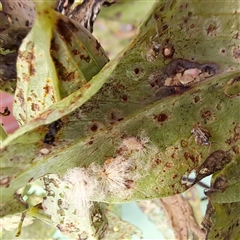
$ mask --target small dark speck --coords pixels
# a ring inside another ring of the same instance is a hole
[[[91,129],[93,132],[97,131],[98,127],[95,123],[91,128]]]
[[[140,70],[138,69],[140,68],[135,68],[134,70],[135,74],[138,74]]]

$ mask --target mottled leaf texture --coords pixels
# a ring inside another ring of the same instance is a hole
[[[213,9],[212,2],[200,1],[157,1],[130,45],[86,84],[70,95],[48,107],[42,114],[5,139],[2,145],[1,180],[2,197],[1,216],[20,212],[27,208],[15,192],[21,187],[47,174],[58,174],[57,178],[60,182],[53,182],[54,186],[51,192],[52,181],[49,190],[53,197],[53,204],[57,202],[54,196],[57,186],[70,186],[71,190],[64,189],[65,198],[56,192],[65,202],[61,205],[69,218],[68,208],[79,210],[89,208],[89,214],[85,212],[86,217],[90,216],[92,201],[118,203],[137,200],[158,198],[177,194],[184,191],[201,179],[216,172],[220,171],[234,163],[239,156],[239,139],[235,134],[240,124],[239,99],[240,95],[239,80],[239,2],[215,2]],[[220,208],[211,215],[213,223],[224,212]],[[53,218],[61,220],[61,211],[57,211],[58,215]],[[70,207],[68,200],[73,196],[74,201]],[[234,219],[232,208],[228,220]],[[196,178],[192,182],[188,177],[195,174]],[[77,230],[72,228],[70,234]],[[47,204],[43,207],[47,211]],[[91,219],[90,224],[95,223]]]
[[[0,144],[6,139],[8,135],[7,134],[2,125],[1,123],[0,126]]]
[[[96,74],[97,74],[106,63],[108,59],[100,45],[94,37],[90,34],[83,27],[54,11],[54,7],[55,1],[51,2],[47,1],[46,4],[42,2],[36,5],[37,14],[35,23],[30,32],[24,40],[18,52],[17,69],[18,78],[14,104],[14,115],[22,125],[36,117],[51,105],[74,92],[85,84]]]

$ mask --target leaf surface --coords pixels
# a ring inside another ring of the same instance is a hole
[[[53,105],[32,122],[27,124],[3,142],[2,175],[10,181],[1,187],[4,189],[2,216],[18,210],[19,205],[13,198],[15,191],[29,182],[49,173],[57,173],[61,177],[76,167],[87,172],[93,180],[88,186],[96,190],[91,192],[89,201],[99,201],[113,203],[158,198],[183,192],[193,184],[188,178],[191,172],[195,172],[197,181],[222,169],[228,164],[232,164],[240,153],[232,150],[233,145],[239,144],[239,139],[230,144],[227,140],[234,137],[234,130],[239,124],[240,112],[235,110],[239,108],[239,92],[237,87],[239,80],[239,70],[238,40],[236,36],[239,30],[237,18],[232,18],[232,12],[237,12],[240,3],[216,3],[213,13],[212,3],[200,2],[189,2],[167,1],[157,3],[141,26],[138,34],[127,48],[123,51],[89,82],[90,88],[85,87]],[[54,143],[50,145],[43,142],[50,128],[45,125],[61,118],[62,127],[55,135]],[[18,168],[14,174],[10,174],[4,169],[15,166],[17,162]],[[8,208],[7,202],[15,207]]]

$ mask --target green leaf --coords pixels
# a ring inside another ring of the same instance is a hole
[[[222,71],[212,79],[193,86],[180,97],[177,95],[162,99],[165,95],[170,95],[173,87],[161,86],[152,87],[152,73],[157,71],[159,78],[164,77],[172,65],[167,64],[163,69],[163,55],[158,55],[155,62],[149,62],[149,50],[146,43],[156,32],[156,27],[153,23],[158,23],[158,29],[165,25],[155,20],[152,13],[140,30],[138,36],[125,51],[121,54],[98,75],[94,78],[94,82],[107,82],[102,89],[92,100],[76,111],[72,111],[82,104],[70,102],[75,98],[69,97],[69,102],[63,104],[65,99],[53,106],[51,110],[43,114],[41,118],[19,130],[5,141],[3,147],[5,145],[3,162],[7,167],[13,163],[8,161],[18,155],[18,165],[23,171],[16,174],[10,188],[6,189],[6,201],[15,190],[27,183],[31,179],[35,179],[47,173],[56,172],[63,175],[68,168],[86,166],[94,162],[101,164],[105,161],[105,157],[114,157],[117,149],[121,146],[123,138],[132,137],[139,139],[143,129],[151,141],[145,145],[147,154],[143,154],[138,160],[139,172],[132,172],[132,176],[141,176],[133,186],[132,192],[127,198],[114,194],[106,197],[104,201],[117,202],[146,198],[152,198],[170,195],[183,191],[188,187],[180,183],[184,174],[198,169],[208,156],[209,147],[197,145],[191,137],[191,131],[197,123],[202,125],[210,131],[212,136],[210,149],[212,153],[219,149],[226,151],[230,148],[225,142],[230,136],[228,128],[232,129],[232,122],[239,122],[239,112],[233,110],[238,106],[238,97],[232,98],[224,94],[224,90],[228,85],[228,81],[240,74],[224,73],[223,69],[227,68],[231,62],[234,67],[235,61],[231,55],[226,56],[230,62],[221,62],[220,54],[218,46],[225,42],[225,38],[206,35],[197,45],[190,46],[195,39],[188,40],[185,53],[187,59],[194,53],[200,61],[206,59],[208,50],[208,60],[217,59]],[[49,123],[71,112],[72,113],[62,119],[63,127],[57,136],[57,141],[54,148],[50,148],[42,142],[48,130],[39,124]],[[195,7],[195,17],[191,15],[191,18],[200,18],[198,28],[202,27],[202,22],[206,21],[199,11],[198,3],[193,3],[181,13],[184,17],[187,11]],[[167,18],[183,5],[170,6],[167,2],[165,12]],[[215,39],[215,45],[211,47],[211,51],[206,49],[205,54],[200,54],[211,36]],[[173,37],[175,51],[180,49],[180,43]],[[175,21],[165,34],[174,33]],[[43,156],[41,152],[45,147],[49,153]],[[57,113],[50,121],[46,121],[46,115],[50,119],[53,113]],[[190,39],[189,33],[191,29],[186,28],[185,33]],[[180,16],[175,14],[178,21],[184,23]],[[162,6],[156,5],[154,9],[160,10]],[[231,113],[231,118],[226,118],[226,113]],[[79,96],[80,91],[75,93],[75,97]],[[119,67],[113,72],[117,63]],[[203,65],[195,63],[196,67]],[[209,103],[216,103],[214,107]],[[60,115],[61,110],[66,113]],[[163,34],[162,39],[167,38]],[[135,59],[140,59],[136,63]]]
[[[237,158],[226,166],[223,170],[213,175],[211,182],[211,189],[205,192],[209,200],[209,202],[205,217],[202,224],[208,231],[208,239],[222,239],[227,237],[230,239],[239,239],[240,235],[239,233],[240,211],[240,197],[239,184],[240,166],[239,149],[239,145],[235,145],[235,144],[239,137],[239,126],[236,126],[232,137],[228,139],[232,146],[232,151],[239,155]]]
[[[239,186],[240,178],[239,180],[240,170],[240,158],[238,157],[233,161],[226,166],[223,170],[213,175],[212,182],[210,190],[206,193],[212,202],[219,203],[229,203],[240,202],[240,193]],[[236,132],[237,132],[240,127],[238,126],[235,128]],[[235,145],[234,148],[239,148],[238,145]]]
[[[55,14],[53,8],[53,3],[50,1],[36,5],[37,16],[33,27],[30,32],[24,40],[19,50],[17,64],[17,73],[18,79],[13,108],[15,117],[22,125],[34,118],[40,113],[54,103],[59,101],[61,98],[58,85],[58,79],[55,67],[50,54],[50,46],[53,33],[53,27],[52,23],[55,19]]]
[[[14,115],[22,125],[28,121],[32,120],[54,103],[59,101],[79,89],[101,70],[108,60],[107,56],[97,41],[86,29],[62,15],[54,11],[51,3],[49,8],[48,2],[36,5],[37,15],[34,25],[30,32],[25,39],[19,50],[17,64],[18,80],[14,103]]]
[[[214,239],[227,239],[225,238],[234,239],[239,239],[240,235],[239,233],[240,211],[240,202],[228,203],[214,203],[209,202],[207,209],[207,211],[203,222],[202,225],[208,230],[207,239],[211,240]]]
[[[47,145],[43,143],[44,137],[48,132],[45,124],[48,124],[60,118],[65,116],[78,108],[91,98],[102,86],[105,83],[106,79],[116,66],[116,62],[113,62],[111,66],[106,66],[104,73],[98,78],[94,78],[87,84],[68,97],[53,105],[48,109],[38,118],[20,128],[6,139],[1,146],[3,157],[1,160],[1,179],[8,179],[0,185],[5,188],[4,194],[0,196],[4,203],[13,193],[11,190],[18,189],[26,184],[22,184],[18,177],[15,187],[8,188],[10,180],[13,180],[13,176],[22,176],[26,180],[34,181],[34,176],[32,179],[28,179],[29,175],[22,174],[26,169],[26,171],[30,170],[32,176],[32,164],[38,166],[41,176],[46,175],[42,170],[42,165],[46,158],[47,162],[46,174],[48,173],[52,163],[47,160],[50,153],[53,149],[51,145]],[[18,198],[15,196],[11,197],[11,201],[6,204],[2,205],[1,214],[4,215],[11,212],[20,212],[26,209],[26,208]],[[30,150],[28,153],[31,159],[37,159],[39,156],[42,160],[39,162],[35,161],[30,164],[28,157],[24,156],[24,152]],[[10,142],[22,142],[23,146],[15,150],[9,146],[14,146]],[[34,133],[31,137],[22,141],[21,138],[25,136],[29,132]],[[5,170],[10,167],[15,169],[10,174]],[[11,162],[19,158],[18,167]],[[34,148],[38,145],[34,145],[40,140],[40,149]],[[26,147],[25,143],[30,146],[30,148]],[[10,159],[4,158],[11,155]],[[7,153],[10,149],[11,154]],[[64,141],[62,147],[64,147]],[[36,151],[38,152],[36,156]]]
[[[89,204],[88,202],[84,202],[78,199],[83,199],[82,193],[78,192],[80,195],[73,195],[73,191],[72,187],[75,188],[75,186],[72,186],[68,181],[63,181],[56,176],[58,175],[47,175],[44,179],[45,188],[47,192],[47,195],[43,202],[43,208],[46,214],[50,215],[52,221],[54,225],[58,227],[61,231],[63,233],[72,239],[84,238],[93,239],[101,239],[104,234],[106,230],[107,222],[104,212],[105,205],[97,203]]]
[[[50,173],[58,174],[59,179],[73,185],[85,185],[82,192],[87,194],[87,202],[96,201],[114,203],[163,197],[183,192],[193,184],[187,177],[194,172],[197,180],[221,170],[239,157],[239,152],[232,150],[232,145],[228,140],[234,137],[234,129],[239,126],[240,112],[235,110],[239,108],[239,93],[234,83],[239,82],[239,59],[236,34],[238,33],[238,20],[232,17],[232,12],[237,12],[240,3],[216,2],[213,10],[211,2],[195,1],[186,3],[173,1],[156,2],[150,14],[140,28],[138,34],[127,48],[108,64],[89,82],[90,88],[85,85],[70,96],[54,104],[33,121],[27,124],[3,142],[2,157],[3,176],[9,177],[9,183],[1,186],[4,192],[1,216],[18,211],[17,207],[23,206],[13,201],[16,190],[30,182]],[[43,143],[46,135],[54,132],[54,142],[50,144]],[[4,173],[5,169],[17,165],[19,169],[13,174]],[[55,130],[51,122],[61,119],[62,128]],[[239,138],[233,145],[239,144]],[[233,85],[234,91],[229,90]],[[44,124],[51,124],[47,128]],[[14,206],[14,210],[8,206]]]
[[[2,143],[7,137],[8,136],[1,123],[0,126],[0,143]]]

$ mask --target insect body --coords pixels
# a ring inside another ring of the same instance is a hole
[[[3,116],[9,116],[11,112],[9,111],[8,107],[5,107],[3,112],[0,112],[0,115]]]
[[[192,135],[193,134],[195,141],[196,144],[199,145],[210,145],[210,144],[209,140],[211,136],[210,132],[206,129],[200,126],[196,125],[191,131]]]

